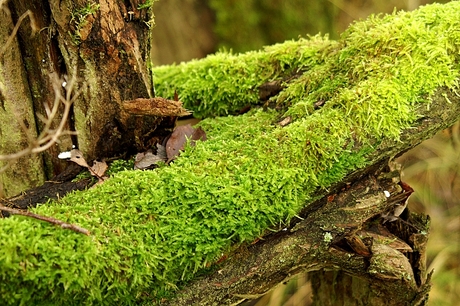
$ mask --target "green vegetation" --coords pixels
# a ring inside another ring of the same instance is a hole
[[[254,51],[242,54],[234,54],[227,52],[220,52],[201,60],[196,60],[174,66],[166,66],[158,67],[153,70],[156,90],[161,96],[172,97],[176,89],[185,107],[193,110],[196,117],[203,117],[220,116],[238,112],[242,108],[250,104],[259,104],[258,86],[272,80],[280,80],[322,65],[332,46],[338,44],[323,37],[317,36],[309,39],[301,39],[267,47],[259,51]]]
[[[366,165],[366,155],[373,150],[373,145],[388,137],[398,139],[401,130],[410,127],[417,118],[417,109],[422,105],[429,106],[429,95],[442,86],[454,87],[459,74],[460,1],[443,5],[432,5],[411,13],[402,13],[369,19],[352,25],[337,43],[317,36],[309,40],[292,41],[266,48],[261,51],[238,55],[220,53],[199,61],[155,69],[158,95],[171,96],[176,88],[186,106],[200,116],[212,116],[233,113],[246,104],[257,104],[257,87],[263,83],[299,73],[273,101],[281,107],[282,111],[254,109],[243,115],[204,119],[200,124],[207,133],[208,140],[187,148],[170,166],[163,166],[153,171],[121,171],[101,185],[84,192],[75,192],[59,201],[37,207],[34,212],[77,224],[91,231],[89,237],[31,219],[16,216],[0,221],[0,294],[3,304],[106,304],[133,304],[170,295],[177,285],[194,277],[196,272],[217,260],[234,245],[251,241],[268,229],[278,226],[291,218],[303,207],[315,199],[315,192],[339,181],[349,173]],[[292,124],[282,127],[276,122],[288,115],[293,118]],[[312,106],[318,101],[326,102],[319,110]]]
[[[146,0],[145,2],[138,5],[138,8],[139,10],[144,9],[150,9],[152,8],[154,3],[159,0]]]
[[[70,22],[73,27],[74,25],[75,31],[71,35],[73,42],[77,45],[81,43],[82,37],[81,30],[88,24],[87,18],[88,16],[96,13],[99,9],[100,5],[96,3],[87,2],[86,6],[71,11],[72,18]]]
[[[288,39],[296,39],[300,35],[323,33],[330,33],[335,36],[337,32],[335,22],[338,18],[339,9],[330,1],[316,1],[292,0],[288,1],[278,0],[248,0],[244,1],[210,0],[209,4],[216,16],[214,30],[219,40],[220,47],[227,48],[240,52],[258,49],[265,45],[269,45]]]
[[[149,19],[146,23],[149,27],[153,27],[155,24],[154,18],[153,7],[154,3],[159,0],[146,0],[145,2],[138,5],[137,9],[140,10],[144,10],[144,9],[148,11]]]

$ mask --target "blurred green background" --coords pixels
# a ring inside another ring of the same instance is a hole
[[[156,27],[153,31],[152,59],[155,65],[169,64],[203,57],[220,49],[242,52],[301,36],[314,35],[318,33],[327,34],[333,39],[337,39],[350,23],[376,13],[390,13],[396,10],[412,10],[422,5],[435,2],[444,3],[449,1],[395,0],[292,0],[288,1],[276,0],[161,0],[154,5]],[[428,271],[434,269],[429,305],[460,305],[460,124],[458,123],[398,158],[403,167],[403,180],[408,183],[415,189],[415,193],[411,196],[409,205],[412,210],[425,213],[431,216],[432,223],[427,255]],[[258,300],[247,303],[247,305],[266,306],[280,306],[309,305],[311,301],[311,289],[307,274],[303,274],[277,288]]]

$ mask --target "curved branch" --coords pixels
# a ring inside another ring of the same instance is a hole
[[[413,305],[427,297],[429,289],[429,278],[427,279],[423,261],[429,221],[425,217],[406,213],[404,219],[382,225],[385,221],[380,217],[393,209],[397,205],[403,205],[409,194],[400,187],[399,172],[386,167],[387,161],[433,136],[437,132],[448,127],[460,119],[460,97],[453,91],[443,88],[434,95],[431,107],[420,111],[421,117],[415,126],[404,131],[399,142],[388,140],[380,144],[371,156],[372,166],[352,174],[340,183],[332,187],[330,192],[318,191],[321,199],[309,205],[291,225],[273,234],[268,235],[256,243],[238,248],[223,262],[215,265],[215,271],[190,283],[178,293],[177,297],[162,304],[167,305],[224,305],[237,304],[248,299],[257,298],[298,273],[324,269],[341,270],[352,276],[367,279],[383,296],[386,291],[394,300],[387,305]],[[451,100],[450,108],[445,108],[445,99]],[[389,239],[395,242],[389,244]]]

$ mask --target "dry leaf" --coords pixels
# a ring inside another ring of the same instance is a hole
[[[72,149],[70,152],[71,154],[70,161],[72,161],[83,167],[90,168],[83,156],[83,154],[80,150],[76,149]]]
[[[157,145],[157,156],[158,156],[164,160],[165,162],[167,159],[166,147],[162,145],[158,144]]]
[[[183,149],[187,141],[187,139],[191,139],[191,145],[193,146],[196,140],[200,140],[205,141],[206,139],[206,135],[204,131],[200,127],[196,129],[189,124],[181,126],[178,126],[171,135],[166,144],[166,153],[168,160],[172,160],[176,158],[179,154],[180,150],[184,150]]]
[[[93,162],[93,166],[91,167],[89,166],[83,156],[83,154],[80,150],[76,149],[72,149],[70,152],[70,161],[72,161],[83,167],[87,168],[90,171],[91,175],[97,177],[99,181],[98,183],[105,180],[105,179],[104,175],[108,167],[105,161],[100,162],[96,161]]]
[[[106,171],[108,167],[105,161],[100,162],[96,161],[94,161],[93,166],[92,166],[90,171],[93,176],[97,176],[98,177],[103,178]]]
[[[157,144],[157,154],[154,154],[152,150],[149,150],[145,152],[137,154],[135,159],[134,168],[136,170],[142,170],[150,168],[154,165],[160,162],[164,162],[167,160],[165,147],[159,144]]]

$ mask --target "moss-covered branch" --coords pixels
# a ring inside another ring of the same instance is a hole
[[[364,293],[361,297],[359,292],[353,291],[353,296],[364,305],[415,305],[419,300],[427,297],[427,291],[420,289],[425,280],[425,271],[416,270],[416,266],[424,262],[420,255],[424,249],[413,249],[395,237],[377,236],[374,231],[378,224],[375,217],[383,211],[391,210],[394,204],[392,199],[404,194],[388,172],[372,171],[372,175],[367,176],[351,185],[347,190],[321,200],[313,204],[317,208],[304,210],[299,217],[282,230],[250,245],[241,247],[233,253],[222,263],[216,265],[214,272],[189,284],[173,299],[164,303],[166,305],[235,305],[242,301],[258,297],[294,276],[299,272],[316,271],[322,269],[335,270],[339,269],[352,275],[360,277],[365,288],[370,288],[369,283],[372,283],[372,290],[366,289],[360,290]],[[410,228],[408,236],[427,237],[428,221],[413,214],[409,219],[417,229]],[[362,242],[373,236],[372,244],[362,246],[365,250],[360,254],[346,245],[352,238]],[[330,292],[325,305],[334,304],[334,294],[345,294],[341,292]],[[409,250],[415,260],[409,261],[402,252]],[[390,190],[391,196],[387,199],[383,190]],[[403,244],[406,250],[400,249]]]
[[[270,229],[275,230],[283,226],[304,209],[320,209],[310,206],[347,180],[357,179],[352,173],[365,173],[373,165],[413,146],[459,119],[459,101],[455,91],[459,74],[460,1],[443,5],[431,5],[414,12],[372,18],[353,24],[337,43],[319,37],[268,47],[262,51],[239,55],[221,53],[203,60],[155,69],[158,94],[169,97],[176,88],[185,106],[201,116],[215,116],[234,112],[248,104],[259,104],[257,88],[267,81],[285,80],[284,90],[271,99],[276,109],[254,109],[243,115],[207,119],[199,123],[207,134],[208,140],[187,148],[172,164],[153,171],[123,171],[96,188],[67,196],[59,201],[36,207],[35,212],[87,228],[93,236],[87,237],[32,220],[16,217],[0,220],[0,294],[7,304],[42,302],[60,304],[66,303],[131,304],[141,301],[153,301],[173,295],[177,287],[192,279],[198,271],[211,265],[239,245],[252,241]],[[332,245],[332,234],[319,245],[325,251]],[[277,123],[288,115],[293,121],[284,127]],[[313,222],[327,225],[323,215]]]
[[[389,159],[409,149],[460,119],[460,95],[443,87],[433,95],[431,107],[418,110],[420,117],[411,129],[402,130],[399,141],[388,139],[383,141],[367,157],[370,165],[350,173],[345,178],[330,185],[328,189],[319,188],[315,194],[319,199],[306,206],[282,229],[278,228],[276,234],[266,236],[255,244],[247,244],[237,249],[222,263],[216,265],[213,272],[190,283],[172,300],[164,302],[164,305],[233,305],[247,299],[256,298],[300,272],[315,271],[320,269],[335,270],[339,269],[359,278],[362,286],[372,289],[353,292],[353,296],[364,304],[381,305],[419,305],[420,301],[428,298],[429,282],[426,277],[424,253],[427,239],[429,220],[422,216],[412,215],[408,218],[411,233],[401,233],[401,229],[394,231],[405,237],[413,249],[409,252],[411,260],[408,267],[403,251],[393,246],[385,251],[379,248],[389,242],[375,239],[369,249],[372,254],[371,259],[352,250],[345,251],[339,247],[344,240],[355,236],[358,231],[361,238],[366,236],[365,232],[383,220],[379,216],[388,212],[401,202],[392,200],[404,194],[401,189],[397,171],[388,172],[385,166]],[[384,190],[391,192],[391,198],[385,198]],[[390,224],[390,228],[399,227],[401,223],[397,225]],[[446,108],[446,99],[451,104]],[[414,244],[414,238],[420,242]]]

